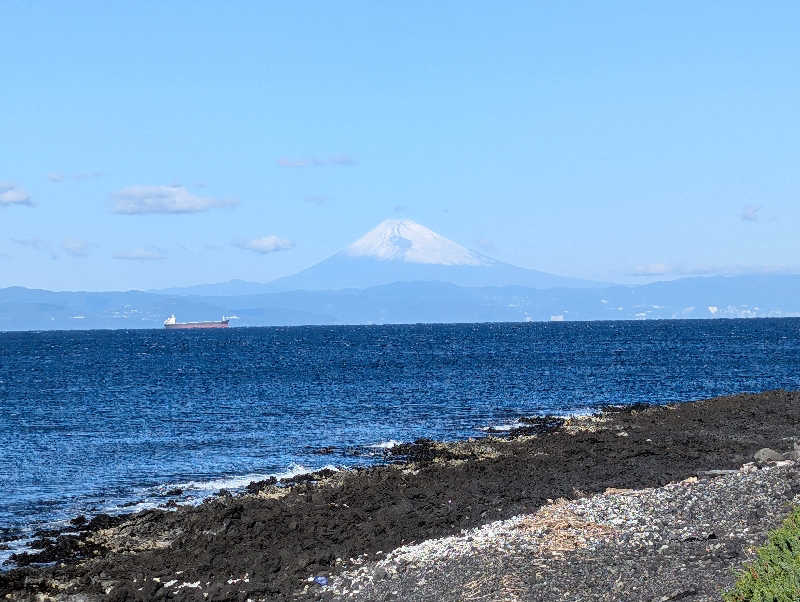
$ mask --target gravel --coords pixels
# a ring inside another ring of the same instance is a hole
[[[365,557],[338,561],[339,571],[329,577],[327,586],[308,585],[304,593],[307,598],[347,600],[647,600],[717,600],[735,581],[735,570],[754,555],[754,548],[763,543],[768,529],[776,527],[793,505],[800,502],[800,465],[790,460],[765,465],[747,464],[737,471],[715,471],[661,487],[636,490],[608,490],[604,493],[572,501],[555,500],[535,513],[498,521],[448,537],[403,546],[370,563]]]

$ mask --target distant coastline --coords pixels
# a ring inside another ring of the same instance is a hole
[[[574,288],[538,289],[515,286],[497,287],[469,287],[440,282],[402,282],[362,289],[289,291],[252,294],[182,295],[135,291],[121,292],[55,292],[15,287],[0,289],[0,331],[159,328],[166,317],[174,313],[189,321],[204,320],[210,316],[235,315],[239,318],[230,326],[261,326],[516,322],[784,317],[800,317],[800,276],[782,275],[689,278],[638,286],[615,286],[603,288]]]

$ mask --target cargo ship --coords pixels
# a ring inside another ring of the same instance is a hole
[[[229,321],[224,315],[221,321],[191,322],[181,323],[176,321],[175,315],[173,314],[163,322],[165,329],[198,329],[221,328],[228,328],[229,324]]]

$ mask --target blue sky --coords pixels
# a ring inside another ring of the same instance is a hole
[[[241,278],[260,282],[295,272],[331,255],[387,217],[409,217],[462,244],[516,265],[567,275],[622,282],[643,282],[692,274],[800,270],[798,158],[800,89],[797,3],[674,2],[651,7],[639,2],[514,3],[440,2],[436,3],[312,2],[297,3],[121,2],[36,3],[12,1],[0,4],[0,225],[0,286],[98,290],[162,287]]]

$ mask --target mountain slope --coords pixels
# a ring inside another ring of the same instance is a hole
[[[570,288],[590,288],[608,285],[518,267],[501,262],[460,245],[411,220],[387,219],[340,252],[298,273],[263,284],[238,280],[221,283],[159,290],[154,292],[173,295],[242,295],[297,290],[339,290],[353,288],[360,289],[399,282],[441,282],[464,286],[505,286],[512,285],[543,289],[559,287]]]
[[[516,285],[537,288],[590,288],[601,284],[522,268],[498,261],[464,247],[411,220],[386,220],[375,228],[337,254],[297,274],[270,282],[270,290],[332,290],[350,288],[365,288],[398,282],[429,281],[444,282],[461,286],[499,286]]]

